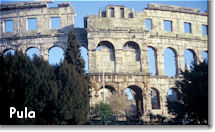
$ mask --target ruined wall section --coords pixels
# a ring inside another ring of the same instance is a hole
[[[74,21],[75,13],[73,9],[70,5],[70,3],[62,3],[58,4],[58,7],[54,8],[49,8],[46,2],[20,2],[14,3],[4,4],[0,6],[0,10],[1,14],[0,19],[1,27],[0,50],[1,52],[9,48],[13,49],[17,49],[21,50],[25,52],[29,47],[35,47],[39,49],[41,57],[42,55],[47,61],[48,57],[48,52],[50,48],[54,46],[58,46],[65,50],[67,45],[68,35],[69,31],[74,27]],[[32,31],[28,30],[28,18],[36,18],[37,24],[37,29]],[[51,17],[60,17],[60,28],[56,29],[51,29]],[[13,32],[5,32],[5,23],[8,19],[13,21]]]
[[[101,62],[106,60],[108,56],[102,56],[96,48],[100,42],[107,41],[111,43],[115,50],[115,72],[111,72],[110,67],[111,63],[106,62],[104,67],[105,79],[105,84],[112,87],[119,92],[124,93],[125,88],[135,85],[141,88],[143,92],[143,106],[144,112],[143,116],[149,114],[149,113],[169,116],[168,111],[166,106],[168,90],[175,86],[175,81],[178,80],[179,71],[185,69],[184,64],[184,51],[187,49],[191,49],[196,55],[197,64],[202,61],[202,57],[201,53],[204,51],[208,51],[208,39],[207,35],[203,36],[202,33],[202,25],[208,25],[208,19],[207,12],[202,12],[198,9],[188,8],[157,4],[149,4],[145,10],[141,12],[136,12],[132,9],[130,10],[122,6],[107,6],[105,11],[99,11],[99,15],[89,15],[86,20],[85,27],[87,30],[89,66],[89,74],[91,77],[92,87],[93,89],[91,103],[94,104],[101,101],[101,95],[97,94],[102,87],[102,64]],[[164,49],[169,48],[174,49],[176,62],[176,76],[171,78],[167,77],[164,71]],[[156,53],[156,66],[157,73],[155,76],[151,76],[149,72],[148,57],[148,47],[152,47]],[[132,55],[135,51],[130,49],[128,50],[124,49],[124,45],[128,42],[130,42],[138,44],[140,51],[140,61],[133,60]],[[159,92],[160,108],[158,109],[152,109],[151,102],[151,88],[155,88]],[[172,31],[164,31],[164,20],[169,20],[172,24]],[[184,33],[184,22],[191,23],[191,33]],[[152,30],[147,30],[145,22],[146,19],[151,19],[152,23]]]
[[[122,6],[107,6],[105,11],[103,11],[107,14],[102,16],[102,12],[102,11],[97,15],[89,15],[87,19],[88,40],[89,50],[89,57],[91,57],[89,64],[89,72],[97,72],[97,70],[102,71],[98,68],[92,66],[96,64],[95,60],[98,60],[98,58],[93,58],[96,51],[94,50],[97,46],[100,41],[108,41],[112,43],[115,49],[116,65],[116,72],[130,72],[128,71],[124,70],[128,68],[122,68],[125,66],[122,55],[124,51],[123,50],[123,46],[126,42],[131,41],[135,42],[139,45],[141,52],[141,62],[140,66],[143,70],[138,70],[141,68],[137,68],[137,72],[143,72],[148,73],[147,51],[147,47],[150,46],[157,50],[158,59],[158,74],[164,75],[163,60],[163,50],[168,47],[172,47],[176,51],[178,63],[177,68],[180,69],[184,69],[183,59],[184,49],[193,49],[197,56],[197,60],[201,61],[201,52],[207,50],[207,36],[202,36],[202,25],[207,25],[207,13],[203,13],[196,9],[179,7],[155,4],[150,4],[143,12],[135,12],[126,8]],[[172,22],[172,32],[164,31],[164,20],[168,20]],[[184,22],[191,23],[191,27],[192,33],[184,33]],[[145,19],[152,19],[152,30],[146,30]],[[121,17],[119,13],[120,9],[124,9],[124,17]],[[111,17],[111,8],[114,9],[114,17]],[[131,68],[135,70],[136,64]],[[128,14],[133,14],[132,17]]]

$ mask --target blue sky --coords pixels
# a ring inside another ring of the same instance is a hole
[[[141,0],[131,1],[126,0],[120,1],[112,1],[108,0],[104,1],[95,1],[83,0],[77,1],[71,0],[70,2],[76,13],[75,21],[75,25],[73,26],[83,28],[83,18],[88,15],[98,14],[99,10],[104,10],[107,5],[123,5],[130,9],[132,8],[136,11],[142,11],[147,7],[148,3],[158,3],[163,4],[180,6],[184,7],[199,8],[202,12],[208,10],[207,0],[192,0],[188,1],[184,0],[177,0],[173,1],[167,0],[161,0],[145,1]],[[175,63],[173,59],[170,58],[170,56],[174,56],[173,52],[170,51],[172,50],[165,50],[164,59],[167,60],[165,64],[165,72],[166,72],[168,76],[174,76],[175,72],[174,73],[175,69],[174,67],[168,67]],[[52,50],[50,50],[50,56],[49,60],[50,64],[54,64],[60,62],[60,58],[62,61],[63,57],[61,49],[56,48]],[[148,52],[149,54],[149,58],[150,60],[149,65],[149,69],[153,76],[155,73],[155,68],[154,63],[153,52],[150,48]],[[189,65],[192,65],[192,55],[189,51],[185,51],[185,61],[188,61]],[[87,53],[86,49],[82,48],[81,53],[86,62],[86,64],[88,63],[87,58]],[[31,51],[28,51],[27,54],[32,57],[34,53],[38,54],[39,56],[39,51],[36,50],[38,49],[31,49]],[[53,4],[49,4],[50,7],[57,6],[57,3],[62,2],[66,2],[62,0],[58,1],[54,0],[55,1]],[[20,0],[4,0],[0,2],[2,3],[18,1]],[[207,57],[207,54],[203,53],[204,57]],[[88,67],[86,66],[85,70],[88,70]],[[33,25],[35,26],[35,21]],[[28,1],[26,0],[21,0],[24,1]],[[57,22],[55,22],[56,24],[57,26]],[[8,24],[9,26],[12,24]]]

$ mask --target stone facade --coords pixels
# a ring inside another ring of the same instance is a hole
[[[75,13],[74,9],[70,5],[70,3],[60,3],[57,8],[48,8],[47,2],[19,2],[17,3],[10,3],[1,5],[0,8],[1,13],[0,20],[1,26],[0,51],[5,51],[9,49],[15,49],[22,50],[24,53],[28,49],[32,47],[38,48],[40,52],[40,56],[41,56],[48,61],[48,55],[49,49],[56,46],[61,47],[64,51],[67,47],[68,34],[70,30],[74,27],[74,21]],[[37,29],[32,31],[28,29],[28,18],[36,18],[37,24]],[[51,29],[51,18],[58,17],[60,18],[60,27],[57,29]],[[13,21],[13,32],[5,32],[5,23],[9,20]],[[77,31],[81,31],[78,28]]]
[[[208,17],[206,12],[202,12],[198,9],[187,8],[157,4],[149,4],[147,8],[141,12],[136,12],[132,9],[130,10],[123,6],[107,6],[105,11],[101,11],[96,15],[90,15],[84,18],[85,24],[84,28],[75,29],[79,42],[88,49],[89,71],[90,78],[92,85],[92,92],[91,105],[102,101],[103,83],[105,86],[105,96],[109,96],[113,90],[123,94],[126,88],[131,89],[135,94],[137,110],[143,117],[149,113],[169,116],[166,105],[167,97],[167,90],[175,86],[175,81],[179,79],[179,71],[185,69],[184,64],[184,50],[189,49],[194,53],[196,63],[202,61],[201,53],[208,50],[208,37],[202,35],[202,25],[208,25]],[[49,8],[46,2],[21,2],[1,5],[0,10],[1,14],[0,19],[1,26],[0,51],[4,52],[8,49],[17,49],[25,52],[28,48],[35,47],[40,50],[40,55],[47,60],[49,49],[55,46],[61,47],[65,52],[69,31],[73,28],[74,22],[75,12],[68,2],[59,4],[57,8]],[[174,51],[176,64],[176,76],[172,77],[165,76],[164,65],[164,50],[169,47]],[[149,72],[148,55],[148,47],[153,48],[155,52],[156,70],[156,75],[152,76]],[[37,31],[29,31],[27,22],[28,18],[37,18]],[[60,17],[60,28],[56,29],[51,29],[50,21],[51,17]],[[5,21],[12,20],[14,24],[13,32],[5,32]],[[164,20],[171,21],[171,25],[172,31],[169,32],[164,30]],[[184,22],[191,23],[191,33],[184,33]],[[145,22],[146,19],[151,19],[152,30],[147,30]],[[157,96],[157,101],[154,107],[151,101],[153,90]]]
[[[129,88],[137,94],[141,93],[142,99],[137,99],[136,102],[138,111],[144,116],[150,113],[163,115],[168,117],[169,116],[166,105],[167,99],[167,91],[175,86],[175,81],[179,79],[179,71],[185,69],[184,64],[184,51],[187,49],[191,50],[194,54],[194,58],[197,64],[202,60],[201,52],[208,50],[208,37],[202,35],[202,25],[207,25],[208,21],[207,12],[201,13],[199,9],[185,8],[181,7],[156,4],[149,4],[145,10],[141,12],[136,12],[132,9],[130,10],[122,6],[107,6],[105,11],[99,11],[99,15],[89,15],[85,20],[87,32],[89,61],[89,76],[90,74],[93,90],[91,104],[97,103],[103,99],[101,93],[103,90],[103,80],[102,73],[104,69],[104,84],[107,89],[112,89],[123,94],[125,89]],[[164,51],[166,48],[170,48],[175,52],[176,70],[176,76],[172,77],[171,78],[165,75],[164,66]],[[148,61],[148,47],[155,49],[156,67],[156,75],[154,76],[150,75]],[[151,96],[152,89],[156,90],[158,99],[158,108],[152,108]],[[171,25],[172,31],[164,31],[164,20],[171,21]],[[192,32],[190,33],[184,33],[184,22],[190,23]],[[151,19],[152,25],[152,30],[147,30],[145,22],[146,19]],[[103,45],[103,50],[97,49]],[[131,45],[130,48],[126,48],[126,45]],[[110,60],[110,56],[114,56],[114,58]],[[141,57],[139,60],[137,56]]]

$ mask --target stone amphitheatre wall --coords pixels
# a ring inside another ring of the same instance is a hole
[[[168,89],[174,87],[175,81],[179,79],[179,71],[185,69],[184,64],[184,52],[187,48],[194,53],[195,63],[199,63],[202,59],[201,53],[208,50],[208,39],[207,35],[202,35],[202,25],[208,25],[208,17],[207,12],[202,12],[198,9],[187,8],[157,4],[149,4],[147,8],[140,12],[136,12],[132,9],[128,9],[123,6],[107,6],[105,10],[96,15],[90,15],[84,18],[85,24],[85,28],[74,28],[78,37],[78,41],[88,50],[89,69],[89,73],[92,84],[92,94],[91,103],[92,105],[102,100],[102,92],[103,79],[102,74],[104,70],[104,81],[106,89],[110,91],[116,91],[123,94],[126,88],[131,89],[137,95],[136,104],[137,109],[143,117],[149,113],[169,116],[166,105]],[[42,57],[48,60],[48,53],[49,49],[55,46],[61,47],[65,52],[69,32],[74,26],[74,22],[75,12],[69,3],[61,3],[55,8],[49,8],[46,2],[22,2],[18,3],[4,4],[0,6],[0,21],[1,25],[0,44],[0,52],[4,52],[9,49],[16,49],[24,51],[32,47],[38,48]],[[176,64],[176,76],[170,77],[166,76],[164,69],[164,50],[169,47],[174,51]],[[156,74],[153,76],[149,73],[148,54],[148,46],[155,50]],[[37,22],[37,30],[33,31],[28,31],[28,18],[36,18]],[[51,29],[51,17],[60,17],[60,28],[56,29]],[[5,32],[5,23],[9,20],[13,20],[13,32]],[[152,89],[156,91],[157,97],[156,109],[152,107]],[[164,20],[170,20],[172,31],[164,31]],[[184,33],[184,22],[191,24],[191,33]],[[145,23],[145,19],[150,19],[152,29],[148,30]]]
[[[58,7],[54,8],[49,8],[46,2],[19,2],[17,3],[10,3],[1,5],[0,8],[1,13],[0,20],[1,26],[0,51],[3,52],[9,49],[16,49],[21,50],[24,52],[29,48],[33,47],[38,48],[42,57],[47,60],[48,58],[48,53],[49,49],[55,46],[61,47],[64,50],[66,50],[68,35],[69,31],[74,27],[74,21],[75,13],[74,9],[70,5],[70,3],[62,3],[58,4]],[[28,30],[28,19],[35,18],[37,22],[37,30]],[[51,18],[55,18],[60,17],[60,27],[56,29],[51,29]],[[6,21],[13,21],[13,32],[5,32],[5,25]],[[76,29],[77,34],[78,34],[82,33],[81,29]],[[81,42],[85,41],[83,39]],[[86,48],[86,41],[85,46]]]
[[[104,11],[99,11],[99,14],[95,15],[89,15],[85,20],[85,24],[87,31],[89,62],[89,71],[93,88],[94,88],[91,103],[94,104],[102,100],[102,88],[103,82],[102,73],[104,69],[105,77],[104,81],[106,89],[113,89],[123,94],[126,88],[130,88],[137,93],[138,91],[142,93],[142,104],[137,107],[142,107],[142,115],[146,115],[150,113],[168,116],[168,113],[166,105],[167,97],[167,91],[171,88],[173,88],[176,80],[180,79],[178,75],[180,71],[185,69],[184,62],[184,51],[187,49],[191,50],[194,54],[195,63],[202,61],[202,57],[201,53],[208,50],[208,40],[207,36],[202,35],[202,25],[207,25],[208,21],[207,12],[202,12],[198,9],[186,8],[181,7],[156,4],[149,4],[145,10],[141,12],[136,12],[132,9],[130,10],[123,6],[107,6]],[[166,48],[170,48],[175,52],[176,70],[176,76],[169,78],[171,77],[166,76],[164,69],[164,51]],[[150,75],[148,61],[148,47],[153,48],[155,52],[156,64],[156,75],[154,76]],[[156,89],[160,106],[159,108],[153,109],[151,102],[151,88]],[[172,31],[164,31],[164,20],[172,21],[171,22]],[[184,33],[184,22],[191,23],[191,33]],[[147,30],[145,22],[146,19],[151,19],[152,25],[152,30]],[[138,45],[133,49],[126,49],[125,45],[129,43],[131,45]],[[137,55],[136,49],[139,49],[140,60],[135,59],[135,55]],[[97,49],[103,45],[107,47],[102,50]],[[114,59],[110,59],[110,56],[114,56]]]

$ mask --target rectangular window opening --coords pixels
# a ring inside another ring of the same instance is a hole
[[[28,30],[30,31],[37,30],[37,19],[35,18],[28,18]]]
[[[110,8],[111,17],[114,17],[114,8]]]
[[[168,31],[171,32],[172,30],[172,21],[166,20],[164,20],[164,31]]]
[[[51,29],[59,29],[61,26],[60,17],[51,17]]]
[[[184,33],[191,33],[192,32],[191,27],[191,23],[185,22],[184,23]]]
[[[106,17],[106,11],[102,11],[102,17]]]
[[[202,34],[203,36],[208,35],[208,26],[206,25],[202,25]]]
[[[121,19],[122,18],[124,18],[124,8],[120,8]]]
[[[150,19],[146,19],[145,21],[146,29],[148,30],[152,30],[152,20]]]
[[[14,24],[13,20],[5,20],[5,32],[13,32]]]

